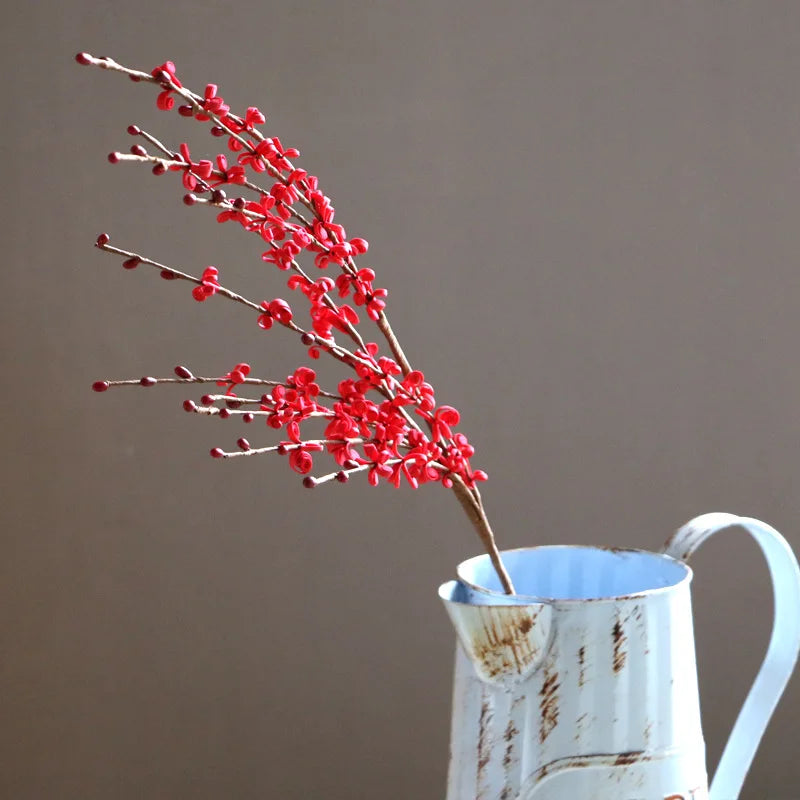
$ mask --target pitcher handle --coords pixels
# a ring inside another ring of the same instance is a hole
[[[771,637],[765,657],[733,727],[712,782],[708,800],[736,800],[764,732],[795,666],[800,648],[800,569],[790,546],[777,530],[759,520],[723,513],[711,513],[694,518],[678,530],[665,544],[664,553],[686,562],[705,540],[718,531],[734,526],[742,527],[754,537],[765,556],[771,577],[774,601],[774,617]]]

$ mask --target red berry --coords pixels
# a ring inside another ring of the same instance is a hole
[[[183,409],[187,412],[192,412],[196,411],[197,407],[195,403],[190,399],[188,399],[183,402]]]
[[[349,477],[347,473],[343,471],[339,471],[336,475],[336,480],[341,483],[345,483],[349,481]]]
[[[109,234],[102,233],[98,236],[96,241],[97,245],[101,247],[106,245],[110,240]]]
[[[245,423],[249,423],[253,422],[254,418],[254,414],[250,412],[248,412],[242,416],[243,420]]]
[[[225,419],[229,418],[231,414],[229,410],[226,408],[222,408],[219,412],[219,414],[220,418]]]
[[[107,390],[110,385],[108,381],[103,380],[101,381],[97,381],[92,384],[92,389],[96,392],[103,392]]]
[[[131,146],[130,150],[132,154],[139,156],[146,156],[148,151],[141,145],[137,144],[132,146]]]
[[[167,270],[163,270],[159,273],[161,278],[167,280],[173,280],[178,277],[171,271]]]
[[[140,385],[145,387],[149,387],[153,386],[157,384],[157,380],[153,377],[149,376],[145,376],[140,379]]]
[[[216,137],[220,137],[226,135],[227,131],[222,126],[218,126],[214,125],[210,130],[211,134]]]
[[[240,197],[235,198],[232,203],[233,208],[237,210],[243,210],[246,204],[245,198]]]
[[[193,374],[185,366],[179,365],[174,368],[176,376],[183,379],[189,379],[193,378]]]
[[[178,109],[178,113],[182,116],[189,117],[193,116],[193,109],[191,105],[181,105]]]
[[[123,261],[123,267],[128,270],[136,268],[140,264],[140,259],[137,257],[133,257]]]
[[[213,399],[211,395],[205,393],[200,399],[201,405],[205,406],[209,406],[213,405]]]
[[[301,336],[301,341],[304,346],[309,346],[315,343],[316,339],[314,335],[310,333],[303,333]]]
[[[80,52],[76,54],[75,59],[79,64],[84,65],[89,65],[91,62],[91,57],[88,53],[84,52]]]
[[[166,166],[162,163],[159,162],[154,165],[152,169],[152,173],[157,176],[163,175],[167,170]]]
[[[224,451],[221,448],[217,447],[210,450],[211,457],[216,458],[223,458],[225,455]]]
[[[127,131],[129,135],[136,136],[141,133],[141,129],[137,126],[132,124],[127,127]]]
[[[183,203],[188,206],[194,205],[197,201],[197,197],[191,193],[189,193],[183,196]]]
[[[251,449],[251,445],[249,444],[248,440],[242,437],[237,440],[237,444],[241,450],[245,451],[249,451]]]
[[[115,164],[118,163],[119,159],[119,154],[116,152],[112,152],[108,154],[108,160],[111,164]]]
[[[317,481],[314,477],[310,476],[306,476],[303,480],[303,486],[306,488],[313,488],[317,485]]]
[[[211,199],[212,203],[221,203],[225,201],[226,195],[224,191],[220,189],[216,189],[212,192]]]

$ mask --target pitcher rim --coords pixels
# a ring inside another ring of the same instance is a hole
[[[551,545],[536,545],[509,549],[500,551],[501,560],[504,554],[548,549],[593,550],[622,554],[631,553],[641,554],[673,562],[681,566],[685,573],[679,581],[665,586],[660,586],[629,593],[586,598],[566,598],[516,593],[512,595],[507,595],[501,591],[486,588],[462,577],[461,572],[463,565],[479,559],[489,559],[488,553],[478,554],[459,563],[456,568],[456,579],[477,592],[495,597],[514,597],[529,601],[533,604],[545,604],[549,605],[591,603],[609,603],[640,599],[673,591],[686,584],[690,584],[694,576],[692,568],[684,561],[662,552],[656,552],[639,548],[610,546],[605,545],[553,544]]]

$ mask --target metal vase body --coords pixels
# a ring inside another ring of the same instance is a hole
[[[682,560],[663,553],[584,547],[540,547],[504,552],[503,559],[518,594],[504,596],[487,556],[472,559],[459,566],[458,580],[444,584],[439,591],[458,635],[447,800],[709,800],[697,681],[690,590],[692,571]],[[800,572],[795,571],[796,594],[795,617],[800,609]],[[733,794],[711,794],[712,800],[737,800],[738,786]],[[724,792],[734,792],[730,780]],[[751,731],[758,741],[762,731]],[[793,633],[800,644],[800,630]]]

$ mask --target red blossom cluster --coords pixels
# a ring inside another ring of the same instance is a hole
[[[159,267],[163,278],[184,278],[195,283],[191,296],[202,302],[219,293],[255,308],[257,325],[267,331],[277,324],[298,333],[313,359],[327,352],[356,373],[338,383],[338,393],[321,392],[314,370],[301,366],[283,382],[250,379],[250,365],[242,363],[215,381],[225,394],[203,396],[200,407],[190,400],[183,404],[187,410],[227,417],[241,415],[247,423],[262,415],[268,428],[285,430],[286,439],[273,447],[253,448],[247,440],[239,439],[240,452],[210,451],[216,458],[273,451],[288,456],[291,468],[305,477],[307,487],[332,478],[345,481],[352,472],[365,471],[372,486],[383,479],[399,487],[403,480],[415,488],[424,483],[439,482],[450,489],[457,482],[470,491],[487,475],[469,464],[474,451],[464,434],[454,431],[460,413],[451,406],[437,406],[433,389],[420,371],[411,368],[395,339],[385,315],[387,289],[374,287],[375,271],[355,262],[369,250],[366,239],[348,236],[317,177],[293,164],[300,151],[285,147],[277,136],[266,136],[257,129],[267,118],[257,107],[249,107],[243,115],[235,115],[214,84],[208,84],[201,95],[185,90],[171,61],[159,65],[148,74],[125,69],[111,61],[80,54],[78,61],[127,72],[134,81],[149,80],[160,88],[155,105],[163,111],[174,110],[209,126],[214,137],[227,137],[227,152],[196,159],[185,141],[174,152],[134,125],[128,133],[142,137],[159,151],[155,156],[139,143],[131,148],[131,155],[111,153],[109,161],[137,160],[152,163],[154,173],[180,172],[187,205],[202,203],[218,208],[218,223],[234,222],[267,245],[261,259],[290,274],[286,286],[308,301],[309,328],[300,327],[288,302],[281,298],[252,303],[220,285],[218,268],[209,265],[198,279],[135,254],[126,254],[125,267],[146,263]],[[353,306],[362,308],[387,339],[392,356],[381,354],[377,343],[364,341],[358,327],[361,318]],[[313,479],[314,455],[326,451],[340,469]],[[306,254],[319,271],[335,266],[339,275],[312,278],[298,262]],[[240,398],[237,393],[252,383],[269,383],[273,388],[259,398]],[[324,439],[305,434],[307,423],[324,420]],[[179,382],[199,382],[184,366],[177,371]],[[94,385],[99,392],[125,381],[102,381]],[[105,235],[97,241],[100,248],[116,252]],[[253,183],[266,175],[272,179],[268,186]],[[227,197],[233,188],[239,196]],[[155,383],[168,380],[147,378]]]
[[[326,353],[353,372],[339,382],[336,393],[320,389],[314,370],[302,365],[283,381],[252,378],[249,364],[242,362],[218,377],[198,377],[184,366],[175,367],[175,377],[96,381],[93,388],[100,393],[119,385],[213,384],[225,393],[202,395],[199,405],[188,398],[182,405],[189,412],[252,423],[262,417],[268,429],[285,432],[279,443],[255,448],[243,436],[237,439],[238,451],[210,450],[215,459],[270,453],[287,456],[290,466],[309,488],[331,480],[346,482],[353,473],[365,471],[372,486],[386,480],[396,486],[436,482],[453,489],[485,547],[507,593],[514,589],[502,564],[477,485],[487,474],[470,466],[474,450],[463,433],[458,432],[459,412],[450,405],[437,405],[433,388],[407,360],[385,314],[387,289],[374,287],[375,271],[355,262],[369,251],[366,239],[348,236],[317,177],[292,164],[299,151],[258,130],[267,118],[257,107],[249,107],[242,116],[233,113],[213,83],[197,94],[184,87],[172,62],[165,62],[149,72],[129,69],[108,58],[79,53],[77,62],[128,75],[133,81],[153,83],[158,89],[157,106],[207,124],[212,137],[227,138],[227,151],[196,159],[185,141],[174,150],[134,124],[127,131],[150,145],[134,144],[128,153],[110,153],[111,164],[127,161],[149,164],[154,174],[178,173],[185,189],[184,204],[214,207],[219,224],[231,222],[259,237],[263,249],[262,260],[288,273],[287,288],[308,303],[308,322],[304,327],[286,299],[250,300],[220,283],[218,267],[208,266],[199,277],[111,245],[108,234],[98,236],[96,247],[123,258],[123,267],[131,270],[143,264],[155,268],[163,279],[192,282],[192,295],[199,303],[218,295],[249,308],[262,331],[280,327],[298,336],[313,360]],[[359,331],[360,318],[356,308],[362,308],[388,344],[387,353]],[[312,477],[315,457],[325,452],[338,468],[328,474]],[[338,275],[312,277],[301,263],[303,259],[323,272],[333,266]]]

